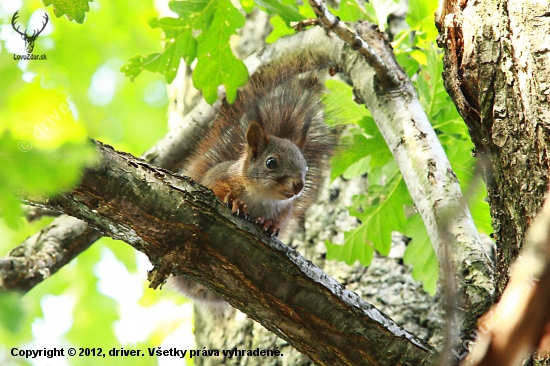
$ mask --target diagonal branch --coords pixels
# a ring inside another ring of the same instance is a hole
[[[82,183],[72,192],[40,203],[84,220],[106,235],[125,241],[136,249],[146,254],[154,267],[152,276],[157,284],[170,273],[185,276],[202,284],[291,344],[319,364],[344,365],[372,365],[393,363],[404,365],[427,365],[433,360],[434,352],[432,348],[397,325],[374,307],[333,279],[294,250],[275,239],[269,239],[256,225],[236,217],[205,187],[189,179],[152,166],[127,154],[115,152],[109,147],[96,143],[101,160],[100,166],[85,171]]]
[[[11,290],[28,291],[36,285],[52,275],[89,247],[89,245],[101,237],[99,232],[89,227],[85,222],[66,215],[61,215],[50,224],[39,232],[26,239],[22,244],[15,248],[4,258],[0,258],[0,290]]]
[[[372,25],[362,21],[356,24],[357,31],[353,32],[327,9],[323,0],[309,0],[310,4],[326,30],[334,33],[358,52],[351,54],[345,51],[346,47],[341,46],[342,52],[331,51],[334,55],[330,59],[341,66],[353,81],[355,91],[371,112],[376,123],[398,164],[417,210],[422,218],[441,263],[449,263],[454,279],[450,278],[458,287],[458,309],[468,309],[461,314],[461,327],[462,335],[469,335],[475,328],[476,319],[491,305],[494,292],[494,270],[483,248],[479,234],[464,199],[457,180],[444,151],[419,101],[411,81],[397,63],[387,39]],[[368,41],[357,42],[358,37]],[[450,258],[445,254],[449,248]]]

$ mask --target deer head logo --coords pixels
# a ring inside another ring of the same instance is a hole
[[[33,52],[35,42],[40,33],[43,31],[47,24],[49,19],[48,15],[46,13],[44,14],[45,22],[44,21],[41,30],[35,30],[31,36],[27,35],[27,29],[23,34],[20,30],[19,32],[19,28],[15,23],[18,16],[18,11],[16,11],[12,19],[12,26],[17,33],[19,33],[25,42],[26,49],[29,54]]]

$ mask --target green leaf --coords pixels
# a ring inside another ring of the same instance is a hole
[[[231,103],[235,100],[238,87],[245,85],[248,79],[248,72],[243,62],[235,57],[230,47],[230,37],[236,33],[236,29],[244,26],[245,18],[233,5],[230,0],[201,0],[197,1],[171,1],[169,5],[170,9],[177,13],[180,18],[171,18],[153,19],[149,21],[151,27],[163,29],[167,37],[164,52],[151,54],[145,57],[140,55],[133,57],[120,69],[133,80],[140,74],[143,69],[164,74],[168,83],[174,81],[181,57],[189,66],[197,57],[198,61],[193,74],[193,83],[196,88],[201,89],[206,100],[212,104],[217,100],[217,90],[220,85],[225,85],[227,100]]]
[[[413,267],[412,275],[415,280],[423,283],[424,290],[432,295],[435,295],[437,282],[439,275],[439,263],[437,257],[427,233],[423,222],[418,213],[408,218],[404,233],[408,236],[412,238],[405,251],[403,261],[407,264]]]
[[[388,182],[383,186],[372,184],[369,190],[369,202],[366,195],[359,195],[353,198],[354,204],[350,209],[350,215],[357,217],[361,223],[358,228],[344,234],[344,245],[338,245],[327,243],[327,259],[343,261],[351,265],[358,259],[362,265],[366,266],[370,264],[374,249],[383,256],[387,255],[391,248],[391,231],[403,231],[406,220],[404,212],[404,205],[409,204],[410,200],[407,189],[394,163],[390,163],[380,174],[389,177]]]
[[[95,150],[91,144],[67,143],[54,150],[45,150],[32,147],[32,140],[27,140],[28,145],[22,145],[20,140],[12,138],[7,133],[0,137],[0,151],[2,151],[3,165],[0,171],[0,208],[3,213],[3,217],[10,227],[17,227],[16,217],[22,213],[15,194],[24,191],[31,196],[53,195],[61,191],[66,190],[77,184],[81,177],[81,169],[95,162]],[[26,146],[30,148],[25,150],[21,147]]]
[[[287,26],[290,26],[290,22],[303,20],[306,19],[297,9],[295,5],[293,6],[285,4],[276,0],[254,0],[257,5],[265,8],[268,14],[277,14],[283,19]]]
[[[355,134],[351,136],[342,136],[340,143],[341,148],[337,150],[331,160],[331,181],[332,181],[341,175],[352,165],[368,155],[369,142],[367,138],[364,134]]]
[[[371,160],[372,156],[369,155],[354,163],[347,168],[343,175],[344,178],[349,180],[362,175],[369,172],[371,168]]]
[[[17,93],[11,94],[7,97],[7,104],[2,110],[2,118],[0,118],[0,150],[2,154],[2,168],[0,172],[0,208],[7,223],[12,228],[17,226],[17,216],[21,214],[19,203],[15,197],[23,192],[30,196],[49,196],[68,189],[77,184],[81,176],[80,172],[85,166],[93,164],[95,160],[95,150],[92,144],[88,141],[83,124],[76,121],[70,106],[70,98],[58,90],[43,88],[38,81],[31,83],[24,83]]]
[[[188,63],[195,59],[196,55],[197,41],[191,36],[191,29],[178,34],[177,39],[168,41],[166,46],[164,52],[151,54],[146,57],[138,55],[130,59],[129,62],[121,67],[121,71],[133,81],[139,75],[143,69],[153,72],[164,74],[167,83],[170,84],[176,76],[181,57]]]
[[[190,0],[186,1],[169,1],[169,8],[181,17],[184,18],[191,15],[193,13],[197,13],[203,11],[205,7],[209,4],[209,0]]]
[[[416,30],[420,29],[424,24],[426,22],[431,22],[433,25],[434,19],[434,14],[437,8],[438,4],[437,0],[411,0],[409,3],[409,7],[406,20],[409,25]]]
[[[372,0],[368,3],[371,4],[376,14],[376,22],[383,33],[387,28],[388,24],[387,21],[390,14],[397,10],[398,6],[398,1],[394,0]]]
[[[353,265],[357,260],[364,266],[368,266],[371,262],[373,257],[374,249],[367,240],[367,227],[364,225],[361,226],[351,231],[344,233],[344,245],[333,244],[328,241],[324,242],[327,248],[327,252],[326,259],[331,260],[343,261],[349,265]]]
[[[361,205],[362,212],[356,211],[351,211],[350,214],[359,218],[363,224],[368,226],[367,238],[381,255],[388,255],[391,248],[391,235],[392,231],[403,231],[406,220],[404,212],[404,206],[410,203],[410,196],[402,178],[397,168],[394,176],[388,175],[388,182],[382,186],[376,185],[371,183],[369,190],[369,198],[372,199],[372,204],[368,205],[363,202]],[[392,161],[389,166],[395,165]]]
[[[273,29],[269,36],[266,39],[266,43],[270,44],[274,42],[278,39],[284,36],[294,34],[295,30],[288,26],[286,22],[277,14],[270,19],[270,23],[273,27]]]
[[[424,49],[429,47],[435,44],[435,40],[438,35],[438,32],[435,26],[434,19],[434,14],[438,5],[437,0],[430,0],[426,1],[420,0],[412,0],[409,4],[408,14],[406,19],[407,23],[411,26],[411,30],[415,31],[415,46]]]
[[[228,101],[232,103],[236,97],[237,88],[246,84],[248,77],[248,72],[243,62],[235,57],[230,49],[229,40],[230,36],[236,33],[237,28],[244,26],[245,18],[228,0],[212,0],[208,7],[213,16],[211,24],[205,27],[202,34],[196,39],[199,43],[197,52],[198,62],[193,74],[193,80],[195,87],[202,90],[206,101],[212,104],[217,100],[217,86],[224,84]],[[209,16],[206,10],[205,18]]]
[[[85,18],[85,13],[89,11],[89,7],[88,2],[92,2],[94,0],[43,0],[43,4],[46,6],[53,5],[54,14],[58,18],[66,14],[69,20],[74,20],[78,23],[82,24]]]
[[[355,22],[359,20],[368,20],[365,10],[360,7],[355,0],[341,0],[338,10],[332,9],[333,14],[339,17],[342,21],[349,22]]]
[[[242,6],[244,11],[248,14],[252,12],[252,11],[255,7],[254,0],[240,0],[241,6]]]
[[[357,124],[364,118],[371,117],[370,112],[366,109],[364,105],[355,102],[352,87],[345,83],[337,80],[328,79],[325,83],[325,85],[328,90],[322,97],[323,104],[325,105],[325,114],[332,120],[327,123],[343,123],[348,124],[352,123]]]

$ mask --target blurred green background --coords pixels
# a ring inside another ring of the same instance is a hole
[[[51,6],[45,7],[41,1],[0,0],[0,158],[0,205],[2,212],[0,223],[0,257],[52,220],[47,218],[31,224],[25,221],[15,198],[16,188],[22,186],[32,194],[52,193],[77,183],[81,167],[94,162],[94,153],[87,140],[87,135],[138,156],[167,132],[167,101],[166,85],[161,74],[146,73],[132,82],[119,71],[124,62],[138,53],[155,52],[160,48],[161,30],[149,28],[147,20],[158,15],[154,2],[122,0],[89,3],[90,9],[83,24],[78,24],[64,16],[57,18]],[[91,357],[21,359],[9,356],[11,348],[30,349],[61,347],[102,347],[104,353],[113,348],[132,347],[146,351],[147,347],[193,348],[191,306],[181,296],[165,291],[154,291],[147,288],[146,274],[149,264],[146,258],[124,243],[103,238],[62,270],[21,298],[14,294],[0,293],[0,365],[81,365],[96,364]],[[14,54],[25,54],[25,43],[11,26],[12,16],[18,9],[20,30],[41,28],[44,11],[49,15],[49,22],[36,41],[34,55],[46,54],[47,60],[14,61]],[[102,359],[100,365],[184,365],[186,360],[166,358],[141,357]]]

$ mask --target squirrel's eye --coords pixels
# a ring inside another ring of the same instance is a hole
[[[267,168],[272,169],[273,169],[277,168],[278,164],[276,159],[272,157],[268,157],[270,158],[267,158],[266,163]]]

